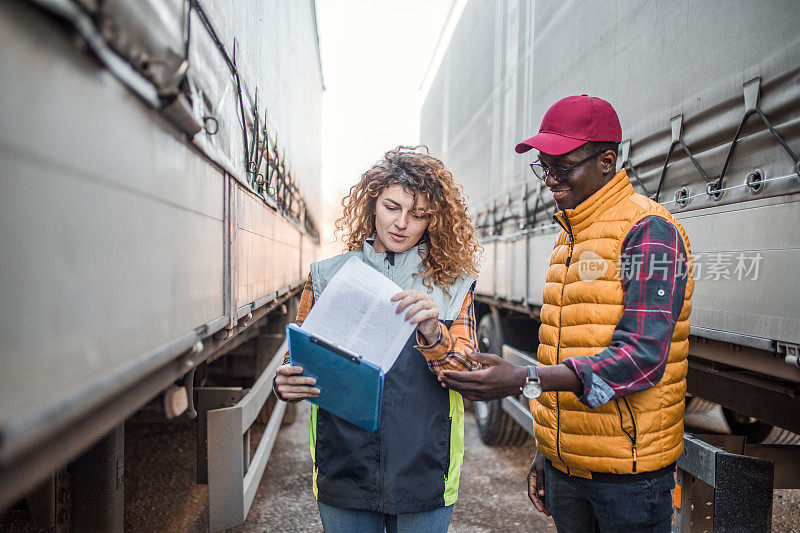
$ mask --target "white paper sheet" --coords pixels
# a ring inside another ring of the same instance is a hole
[[[377,365],[386,373],[393,365],[416,326],[405,320],[405,312],[398,315],[395,311],[398,302],[391,301],[391,297],[404,289],[355,257],[351,257],[330,281],[301,326],[302,329],[320,338],[357,354],[365,360]]]

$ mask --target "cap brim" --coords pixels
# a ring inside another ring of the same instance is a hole
[[[525,153],[531,149],[536,149],[547,154],[554,155],[561,155],[570,152],[587,143],[587,140],[574,139],[556,134],[550,133],[542,132],[516,145],[515,151],[519,154]]]

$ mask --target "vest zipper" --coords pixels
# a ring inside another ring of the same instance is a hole
[[[632,472],[636,474],[638,457],[637,448],[637,431],[635,419],[631,408],[626,398],[622,398],[630,415],[633,428],[633,436],[625,429],[622,412],[618,400],[614,400],[620,416],[620,425],[622,430],[630,440],[632,445]]]
[[[627,398],[623,398],[624,403],[625,403],[630,415],[633,426],[633,431],[634,431],[632,443],[633,461],[632,470],[635,474],[637,465],[637,439],[638,433],[635,418]]]
[[[385,254],[386,272],[386,276],[393,280],[394,279],[392,270],[395,264],[395,252],[387,251]]]
[[[565,214],[564,218],[565,226],[557,216],[552,217],[562,226],[567,233],[569,238],[569,253],[566,262],[566,268],[568,269],[571,262],[572,255],[574,250],[574,239],[568,219]],[[561,335],[562,323],[563,301],[567,273],[565,272],[564,280],[562,284],[561,297],[561,303],[559,307],[559,316],[558,339],[556,359],[556,364],[561,364],[560,355]],[[556,391],[557,424],[556,447],[558,458],[566,466],[568,476],[570,473],[570,468],[563,459],[560,449],[560,409],[559,392]]]

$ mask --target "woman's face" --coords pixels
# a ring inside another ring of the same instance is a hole
[[[422,214],[427,207],[427,201],[422,195],[418,195],[416,208],[414,205],[414,196],[398,184],[385,188],[376,201],[375,216],[376,238],[374,244],[375,251],[381,253],[388,251],[401,252],[408,250],[418,242],[429,225],[429,217]]]

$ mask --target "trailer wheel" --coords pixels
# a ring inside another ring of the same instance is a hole
[[[748,416],[733,411],[723,407],[723,415],[733,435],[744,435],[749,443],[754,443],[756,444],[764,442],[772,430],[773,426]]]
[[[488,445],[507,445],[518,446],[524,443],[530,435],[519,425],[502,409],[501,400],[473,402],[476,422],[481,440]],[[488,313],[480,319],[477,331],[479,350],[485,352],[501,354],[503,342],[501,330],[492,313]]]

